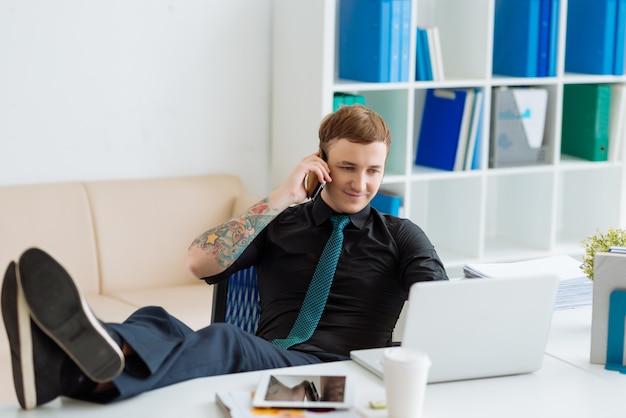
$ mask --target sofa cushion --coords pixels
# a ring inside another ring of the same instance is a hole
[[[0,264],[4,270],[10,260],[17,260],[23,251],[30,247],[36,246],[48,252],[61,263],[78,283],[82,291],[87,294],[99,294],[98,265],[97,252],[93,230],[91,213],[85,189],[81,183],[59,183],[0,187],[0,229],[2,236],[0,243]]]
[[[214,286],[206,284],[205,282],[197,283],[196,284],[158,287],[146,289],[140,289],[124,291],[115,294],[114,297],[128,304],[139,307],[150,306],[159,306],[165,309],[169,313],[182,321],[192,329],[197,330],[205,327],[211,323],[212,299]]]
[[[231,217],[236,198],[244,193],[240,178],[230,175],[212,175],[174,178],[92,182],[85,184],[92,206],[97,241],[100,257],[100,270],[102,285],[102,294],[113,295],[130,290],[156,288],[187,284],[199,284],[186,269],[184,263],[185,252],[192,240],[207,229]]]

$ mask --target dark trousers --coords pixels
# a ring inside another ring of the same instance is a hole
[[[123,324],[109,324],[137,354],[127,357],[125,371],[113,381],[119,392],[118,396],[91,399],[95,401],[114,401],[124,399],[149,390],[200,377],[291,366],[320,363],[320,358],[312,354],[280,348],[265,340],[245,332],[233,325],[221,323],[212,324],[198,331],[194,331],[159,307],[144,307],[132,314]],[[333,360],[342,360],[341,355]]]

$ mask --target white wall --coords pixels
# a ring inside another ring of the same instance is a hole
[[[224,172],[241,174],[249,193],[266,193],[268,183],[271,59],[271,0],[0,0],[0,185],[39,182],[167,176]]]

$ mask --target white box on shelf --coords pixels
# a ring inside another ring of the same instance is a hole
[[[596,364],[606,364],[607,343],[608,331],[609,299],[612,291],[618,289],[626,289],[626,255],[624,254],[610,252],[600,252],[595,254],[594,261],[592,318],[590,362]]]

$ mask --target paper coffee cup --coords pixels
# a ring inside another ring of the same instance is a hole
[[[391,347],[383,351],[384,382],[388,414],[388,418],[420,418],[422,413],[429,369],[431,365],[431,361],[428,355],[422,351],[400,347]]]

